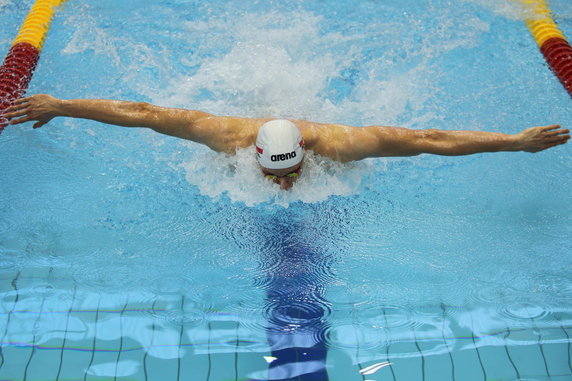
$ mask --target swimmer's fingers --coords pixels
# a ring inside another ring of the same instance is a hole
[[[10,107],[6,108],[3,114],[4,118],[10,119],[22,116],[28,113],[30,104],[31,97],[26,98],[21,98],[14,101]]]
[[[9,124],[11,125],[15,125],[24,123],[35,119],[29,116],[25,116],[25,117],[10,120]]]
[[[567,142],[570,138],[570,131],[567,129],[562,129],[564,130],[560,130],[548,132],[544,134],[544,141],[549,144],[563,144]]]
[[[558,146],[559,145],[565,144],[568,139],[567,139],[564,141],[558,142],[547,145],[544,149],[547,149]]]
[[[48,123],[52,118],[39,120],[38,119],[31,116],[27,116],[17,119],[13,119],[8,123],[11,125],[15,125],[25,123],[31,121],[36,121],[36,122],[33,126],[34,129],[39,128]]]
[[[33,127],[34,129],[39,128],[48,123],[48,121],[39,121],[37,122],[33,125]]]
[[[528,152],[538,152],[567,142],[570,138],[569,129],[561,129],[560,125],[548,125],[550,126],[534,127],[524,130],[518,134],[521,145],[519,149]]]
[[[534,150],[533,152],[536,152],[551,148],[560,145],[567,143],[570,138],[570,135],[554,135],[556,136],[545,137],[543,143],[539,148],[538,150]]]
[[[547,136],[553,136],[566,135],[570,133],[571,132],[567,129],[563,129],[554,131],[546,132],[545,135]]]
[[[7,108],[3,116],[8,119],[18,118],[29,114],[30,110],[29,104],[25,104],[13,105]]]
[[[13,101],[12,105],[19,105],[25,103],[29,103],[33,97],[34,96],[29,96],[31,97],[27,97],[16,99],[18,100]]]
[[[11,106],[7,108],[4,117],[10,120],[9,124],[14,125],[25,123],[31,121],[36,121],[33,128],[38,128],[47,123],[56,116],[54,112],[54,108],[52,102],[54,98],[48,95],[40,94],[36,94],[29,97],[16,100]]]
[[[13,113],[24,109],[28,107],[28,104],[26,103],[22,104],[13,104],[9,107],[5,109],[4,114],[5,116],[11,113]]]
[[[547,132],[553,130],[559,129],[562,126],[558,125],[547,125],[549,126],[540,127],[540,128],[543,132]]]
[[[544,142],[545,145],[558,144],[563,144],[567,142],[569,138],[563,137],[558,137],[554,138],[546,139]]]
[[[5,110],[9,112],[4,113],[4,117],[8,119],[17,118],[25,115],[28,113],[28,109],[27,108],[18,110],[18,108],[13,108],[13,110],[12,107]]]

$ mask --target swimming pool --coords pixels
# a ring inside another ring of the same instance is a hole
[[[0,280],[1,380],[566,380],[572,377],[571,339],[572,331],[571,221],[570,145],[534,155],[519,153],[487,154],[456,158],[424,156],[339,165],[311,155],[305,174],[291,192],[282,192],[255,175],[254,153],[244,149],[235,158],[217,155],[204,148],[142,130],[112,127],[81,120],[60,119],[41,129],[8,127],[1,135]],[[64,98],[97,97],[147,101],[162,105],[202,109],[217,114],[288,117],[357,125],[384,124],[416,128],[473,129],[514,133],[527,126],[557,123],[572,126],[571,99],[547,67],[513,2],[480,0],[448,1],[226,1],[70,0],[57,12],[29,93],[47,93]],[[6,52],[32,1],[0,0],[0,50]],[[550,4],[565,35],[572,36],[572,5],[567,0],[553,0]]]

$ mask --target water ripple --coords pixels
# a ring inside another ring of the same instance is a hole
[[[9,231],[13,228],[14,225],[12,221],[8,219],[0,219],[0,233],[3,233]]]
[[[267,303],[264,307],[264,315],[271,326],[296,329],[305,328],[311,328],[320,325],[326,321],[332,312],[330,305],[324,300],[315,295],[300,299],[272,301]]]
[[[195,327],[201,325],[206,319],[206,314],[202,311],[198,309],[189,309],[185,308],[185,310],[164,310],[162,311],[152,310],[147,313],[155,319],[171,323],[178,325],[182,325]]]
[[[30,296],[35,296],[42,297],[46,298],[54,295],[56,291],[54,286],[50,283],[46,282],[36,282],[33,286],[28,289],[28,292]]]
[[[537,286],[538,291],[551,296],[555,298],[570,300],[572,297],[572,282],[568,274],[558,275],[550,275],[540,274],[536,276]]]
[[[348,324],[339,324],[335,326],[328,327],[325,332],[326,341],[331,349],[336,349],[354,352],[358,347],[360,351],[374,351],[387,347],[389,341],[388,330],[380,327],[371,327]]]
[[[22,259],[22,255],[19,251],[11,250],[0,249],[0,270],[7,270],[11,273],[17,265]]]
[[[371,291],[367,288],[362,286],[355,286],[347,282],[339,281],[334,284],[327,286],[327,299],[334,307],[336,311],[351,311],[355,308],[359,308],[372,301]]]
[[[526,325],[530,325],[531,321],[539,322],[542,321],[555,321],[556,319],[551,308],[530,303],[513,303],[500,307],[498,311],[500,315],[514,322],[521,323],[526,323]]]
[[[127,266],[117,266],[113,267],[113,271],[110,271],[109,264],[103,263],[91,263],[91,266],[87,267],[84,263],[79,263],[72,266],[73,278],[76,283],[87,289],[92,289],[104,292],[106,291],[115,292],[119,289],[123,289],[125,291],[133,287],[132,278],[132,269]]]
[[[361,309],[354,314],[354,317],[360,326],[372,327],[377,328],[377,327],[395,330],[412,328],[422,324],[414,319],[411,310],[405,306],[389,305],[387,306],[373,306]]]
[[[334,260],[333,256],[324,256],[316,258],[306,258],[303,254],[293,253],[289,253],[292,255],[274,255],[271,260],[261,261],[259,266],[256,271],[267,276],[258,277],[255,281],[255,286],[268,290],[274,291],[281,289],[302,289],[308,287],[321,287],[332,282],[336,279],[332,269],[332,264]]]

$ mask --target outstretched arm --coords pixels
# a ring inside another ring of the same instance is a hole
[[[197,122],[202,118],[212,117],[212,115],[200,111],[166,108],[152,105],[147,103],[122,101],[86,99],[66,100],[61,100],[45,94],[38,94],[30,97],[18,99],[7,111],[4,117],[11,119],[10,124],[19,124],[30,121],[36,121],[33,128],[39,128],[55,117],[61,116],[77,118],[89,119],[108,124],[129,127],[147,127],[161,133],[186,139],[201,142],[201,137],[197,129]]]
[[[430,129],[426,130],[415,130],[397,127],[370,126],[361,128],[336,125],[320,125],[315,128],[321,130],[324,137],[317,140],[315,151],[324,155],[340,161],[347,161],[358,160],[370,157],[407,156],[415,156],[423,153],[453,156],[487,152],[516,151],[536,152],[565,143],[570,139],[569,130],[562,129],[557,125],[528,128],[517,134],[510,134],[476,131],[451,131]]]

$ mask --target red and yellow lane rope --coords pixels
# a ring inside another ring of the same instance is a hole
[[[527,13],[526,24],[534,37],[541,51],[550,67],[572,97],[572,48],[554,21],[552,17],[550,8],[545,0],[519,0],[527,7]]]
[[[23,96],[32,77],[33,72],[36,66],[56,7],[64,3],[67,0],[36,0],[20,29],[0,69],[0,133],[7,123],[7,120],[1,116],[6,108],[8,108],[14,100]]]

